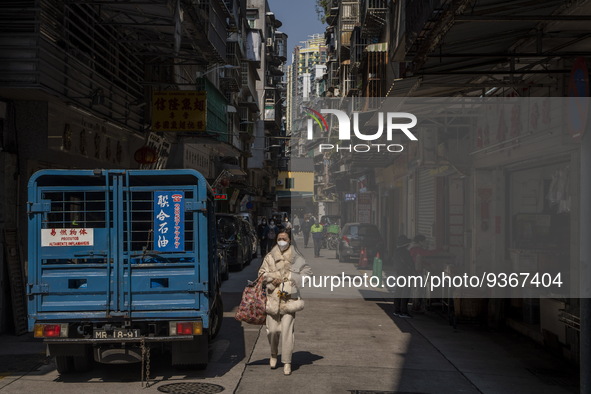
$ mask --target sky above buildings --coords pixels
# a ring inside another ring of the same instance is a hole
[[[288,35],[288,64],[291,64],[291,55],[295,46],[308,39],[308,35],[324,33],[326,26],[321,23],[317,15],[315,6],[316,0],[269,0],[269,5],[271,10],[284,25],[279,30]]]

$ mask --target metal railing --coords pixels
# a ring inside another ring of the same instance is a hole
[[[407,48],[411,48],[417,38],[428,22],[436,18],[440,13],[447,0],[422,0],[420,1],[407,1],[406,4],[405,18],[406,34],[406,44]]]
[[[383,28],[387,25],[388,17],[388,1],[384,0],[362,0],[360,20],[362,29],[362,37],[372,37],[378,40]]]
[[[133,48],[126,46],[120,33],[114,27],[101,25],[99,17],[90,6],[71,4],[63,7],[63,13],[53,0],[40,0],[35,8],[30,7],[30,1],[23,0],[0,3],[0,61],[2,68],[0,75],[0,85],[9,88],[38,88],[77,106],[106,116],[115,122],[137,130],[141,129],[143,114],[139,108],[130,108],[130,104],[144,98],[142,62],[134,54]]]
[[[229,69],[224,69],[221,75],[222,89],[236,92],[240,91],[242,84],[240,49],[239,42],[227,42],[226,53],[227,64],[237,67],[235,69],[227,68]]]

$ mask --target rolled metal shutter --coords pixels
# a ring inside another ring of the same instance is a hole
[[[431,242],[433,238],[433,227],[436,217],[436,186],[435,177],[430,174],[430,170],[420,170],[418,178],[417,215],[417,233],[426,236]]]

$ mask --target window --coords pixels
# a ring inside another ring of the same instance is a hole
[[[364,236],[368,238],[379,238],[380,236],[378,229],[374,226],[360,226],[359,229],[358,233],[360,236]]]
[[[246,13],[246,18],[248,22],[248,24],[251,29],[255,29],[259,27],[257,27],[257,22],[259,18],[259,13],[258,9],[248,9]]]
[[[244,62],[241,62],[241,77],[243,87],[248,85],[249,73],[248,64],[246,61],[242,61]]]
[[[295,187],[295,178],[286,178],[285,181],[285,188],[287,189],[291,189]]]

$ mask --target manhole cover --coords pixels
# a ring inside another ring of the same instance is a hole
[[[158,391],[166,393],[175,394],[208,394],[219,393],[224,391],[224,387],[215,384],[205,383],[174,383],[172,384],[168,384],[158,387]]]

